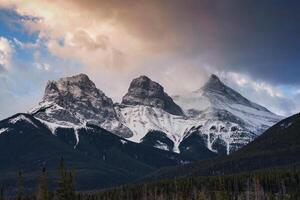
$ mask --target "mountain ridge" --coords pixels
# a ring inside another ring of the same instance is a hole
[[[188,154],[198,154],[190,157],[205,158],[208,152],[210,154],[226,152],[227,155],[251,141],[264,130],[280,119],[275,115],[265,108],[248,100],[238,93],[224,84],[214,73],[202,88],[192,95],[183,97],[177,96],[174,100],[165,92],[163,87],[159,83],[152,81],[149,77],[141,76],[132,80],[129,87],[120,104],[115,103],[100,90],[95,85],[84,73],[70,77],[62,78],[56,81],[52,81],[48,82],[43,99],[36,108],[29,112],[50,126],[54,129],[60,126],[67,127],[82,127],[87,123],[96,125],[134,142],[143,143],[145,137],[157,148],[166,149],[174,152]],[[193,134],[197,134],[198,143],[204,145],[209,151],[190,146],[186,146],[186,144],[196,145],[197,143],[185,142],[184,148],[180,147],[181,143]],[[187,99],[197,105],[192,105],[192,108],[186,107],[186,104],[182,103],[181,99]],[[157,134],[163,133],[169,139],[162,141],[158,141],[159,136],[154,135],[151,131]],[[153,138],[157,139],[156,143]],[[172,145],[173,149],[169,149]]]
[[[254,138],[276,122],[282,118],[272,113],[267,109],[252,102],[245,98],[237,92],[225,85],[216,75],[212,75],[204,86],[191,96],[183,97],[194,103],[199,105],[192,105],[191,108],[186,109],[186,105],[180,101],[180,96],[174,97],[174,102],[181,107],[184,112],[184,116],[177,116],[155,107],[148,106],[143,104],[125,105],[117,109],[121,119],[123,119],[123,123],[132,130],[133,136],[127,139],[137,142],[143,141],[143,137],[147,137],[147,133],[152,130],[164,132],[174,143],[174,147],[173,151],[180,152],[179,145],[191,132],[195,132],[195,127],[199,127],[198,134],[203,136],[204,144],[208,147],[211,152],[219,151],[212,146],[220,146],[220,144],[215,144],[214,141],[220,141],[226,150],[227,154],[239,148],[245,144],[253,140]],[[242,140],[238,141],[238,138],[245,138]],[[166,143],[164,149],[170,144]],[[214,138],[209,137],[212,134]]]
[[[300,128],[300,113],[298,113],[282,120],[271,127],[253,141],[230,155],[202,161],[181,166],[161,169],[145,178],[145,180],[153,180],[166,179],[185,176],[206,176],[225,175],[246,172],[265,169],[272,169],[289,167],[291,168],[300,166],[300,160],[299,156],[300,150],[300,136],[299,132]]]

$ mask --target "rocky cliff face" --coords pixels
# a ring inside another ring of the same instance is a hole
[[[122,132],[122,136],[126,137],[131,135],[131,131],[120,123],[114,108],[112,99],[107,97],[102,91],[98,89],[85,73],[70,77],[62,78],[56,81],[49,81],[46,87],[43,99],[36,108],[30,111],[36,117],[47,122],[52,123],[55,125],[72,126],[83,126],[87,123],[97,125],[102,127],[117,134]]]
[[[159,84],[153,81],[147,77],[145,76],[140,76],[132,81],[128,90],[128,93],[124,96],[122,100],[122,104],[127,105],[141,105],[154,107],[162,109],[171,114],[178,115],[183,115],[183,111],[182,110],[173,100],[168,94],[164,92],[164,88]]]

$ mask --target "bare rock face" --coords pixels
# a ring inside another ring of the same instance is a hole
[[[43,99],[36,108],[31,111],[34,115],[36,117],[51,123],[54,123],[59,125],[72,126],[72,125],[81,126],[87,123],[97,125],[102,127],[117,134],[122,134],[123,138],[130,136],[131,131],[120,123],[117,116],[112,99],[108,97],[100,90],[94,84],[84,73],[70,77],[62,78],[56,81],[49,81],[46,87]]]
[[[183,111],[182,110],[172,99],[168,94],[164,92],[164,89],[160,84],[153,81],[149,78],[145,76],[140,76],[132,81],[128,90],[128,93],[124,96],[122,100],[122,104],[127,105],[142,105],[160,108],[171,114],[176,115],[183,115]]]
[[[58,105],[66,109],[72,113],[78,113],[82,118],[91,120],[96,119],[98,123],[102,123],[107,118],[112,118],[117,117],[113,107],[113,103],[112,99],[107,97],[101,90],[97,89],[94,83],[89,79],[87,75],[79,74],[79,75],[71,77],[61,79],[57,81],[51,81],[47,84],[43,101],[48,102],[54,102]]]

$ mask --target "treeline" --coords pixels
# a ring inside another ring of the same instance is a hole
[[[37,191],[36,194],[26,195],[24,191],[24,186],[22,174],[18,174],[17,188],[15,196],[9,198],[5,197],[3,187],[0,191],[0,200],[245,200],[290,200],[300,200],[300,168],[285,170],[267,170],[256,172],[251,172],[242,174],[226,176],[198,177],[191,177],[179,178],[171,180],[166,180],[132,185],[128,185],[106,190],[82,193],[75,193],[74,173],[66,170],[62,159],[59,169],[59,179],[56,190],[50,191],[48,187],[47,174],[46,169],[43,169],[38,181]]]
[[[26,194],[26,193],[23,176],[21,172],[18,173],[16,188],[16,194],[12,197],[5,197],[5,189],[3,185],[0,189],[0,200],[76,200],[77,196],[75,192],[74,172],[68,171],[66,169],[62,158],[58,170],[59,178],[57,182],[57,188],[54,192],[50,190],[48,184],[48,178],[46,168],[43,168],[40,176],[38,179],[37,190],[36,194]]]
[[[292,169],[294,170],[276,171],[267,171],[229,176],[203,177],[190,177],[171,180],[167,180],[156,182],[127,186],[119,187],[115,189],[106,190],[93,194],[89,194],[81,195],[81,199],[88,200],[236,200],[247,200],[282,199],[286,200],[290,199],[295,200],[300,199],[300,169]]]

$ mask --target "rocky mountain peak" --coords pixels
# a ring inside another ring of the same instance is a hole
[[[84,110],[88,111],[90,109],[99,112],[97,114],[103,113],[104,114],[114,115],[113,103],[112,99],[108,97],[100,90],[96,86],[89,78],[86,74],[79,74],[74,76],[62,78],[56,81],[49,81],[46,87],[44,96],[42,102],[51,102],[56,104],[66,109],[70,109],[75,112],[85,112]],[[85,114],[91,113],[90,111]]]
[[[214,74],[212,74],[208,80],[204,85],[204,86],[195,92],[196,94],[200,94],[205,98],[201,98],[203,102],[204,100],[209,102],[211,107],[219,108],[224,106],[225,105],[233,105],[237,104],[253,108],[256,110],[267,111],[265,112],[270,112],[269,110],[253,102],[252,102],[243,96],[238,92],[228,86],[222,82],[218,76]],[[182,106],[180,103],[178,104]]]
[[[159,84],[151,80],[149,77],[143,75],[133,80],[130,85],[129,90],[129,91],[133,91],[137,90],[142,89],[149,91],[153,93],[160,94],[164,92],[164,88]]]
[[[210,79],[210,81],[217,81],[221,82],[218,76],[214,74],[211,74]]]
[[[92,97],[105,96],[103,92],[96,88],[95,84],[91,81],[87,75],[83,74],[79,74],[74,76],[62,78],[56,81],[49,81],[46,86],[44,95],[43,100],[50,101],[57,101],[63,97],[67,97],[68,99],[73,98],[84,98],[94,96]]]
[[[213,73],[203,87],[202,90],[206,90],[206,91],[210,90],[215,91],[223,91],[227,88],[226,87],[222,81],[221,81],[217,75],[214,74]]]
[[[164,88],[158,83],[153,81],[149,78],[146,76],[140,76],[132,81],[128,90],[127,94],[123,97],[122,102],[122,104],[127,105],[142,105],[155,107],[160,108],[170,113],[170,114],[179,115],[183,115],[183,111],[182,110],[164,90]]]
[[[89,78],[86,74],[79,74],[74,76],[62,78],[56,81],[49,81],[46,87],[43,99],[39,104],[39,105],[30,111],[36,117],[45,121],[62,125],[69,125],[69,124],[78,126],[87,123],[94,124],[118,134],[121,129],[125,136],[130,133],[130,130],[122,125],[118,120],[117,113],[116,113],[112,99],[108,97],[100,90],[96,86]]]

